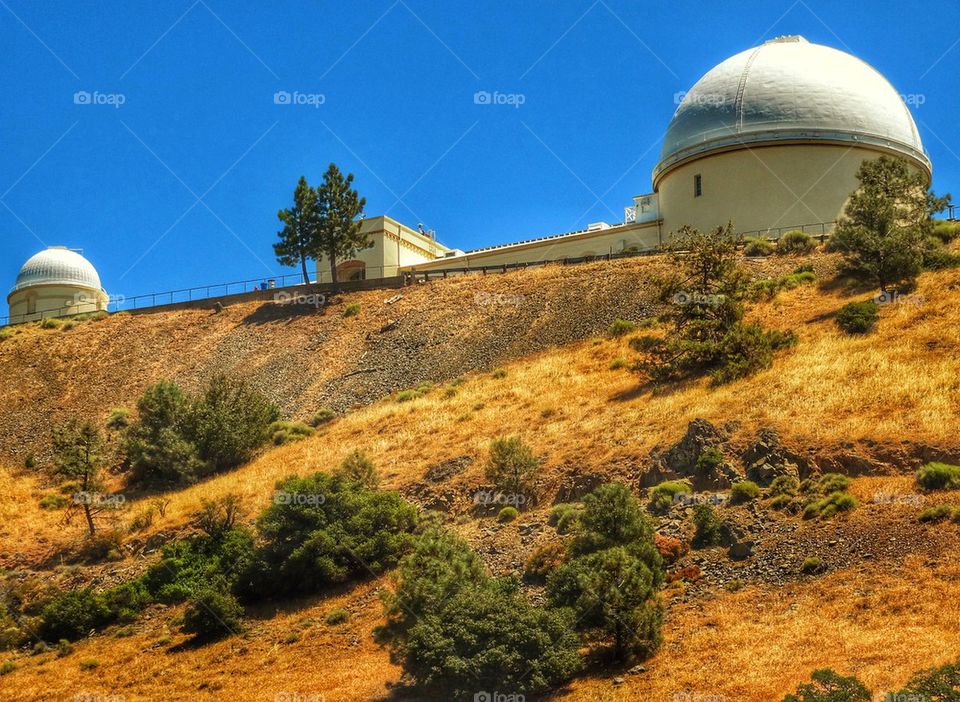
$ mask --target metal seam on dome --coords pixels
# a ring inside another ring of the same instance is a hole
[[[743,124],[743,99],[750,70],[755,59],[764,44],[755,48],[745,63],[740,79],[734,106],[736,118],[736,133],[741,133]]]

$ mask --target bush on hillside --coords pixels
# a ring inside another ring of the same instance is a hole
[[[851,302],[841,307],[836,316],[836,322],[840,329],[849,334],[864,334],[872,330],[879,318],[879,307],[875,301]]]
[[[580,669],[579,639],[573,630],[574,619],[570,611],[533,608],[512,579],[489,577],[478,557],[459,536],[432,526],[417,539],[413,549],[400,563],[396,590],[385,598],[387,622],[376,630],[376,639],[390,649],[390,656],[418,686],[432,690],[431,696],[449,698],[475,695],[479,689],[504,689],[523,695],[558,687]]]
[[[777,254],[784,255],[803,255],[811,253],[816,247],[816,242],[811,236],[800,230],[794,230],[785,233],[777,240],[776,249]]]
[[[319,427],[320,425],[328,423],[335,419],[337,415],[332,409],[326,408],[322,408],[315,412],[310,421],[311,426],[315,427]]]
[[[567,547],[562,541],[554,541],[543,545],[534,550],[528,559],[525,566],[525,577],[530,580],[541,581],[567,560]]]
[[[397,493],[371,490],[354,481],[338,476],[319,473],[308,477],[291,477],[277,483],[274,502],[256,521],[261,539],[252,561],[238,584],[238,591],[248,597],[317,592],[333,584],[378,574],[394,566],[409,547],[418,519],[417,509]]]
[[[270,424],[269,431],[274,445],[284,445],[298,441],[312,436],[315,432],[314,428],[309,425],[302,422],[280,420]]]
[[[758,485],[750,480],[734,483],[731,488],[731,503],[737,504],[755,500],[760,494],[760,489]]]
[[[890,696],[894,700],[900,700],[930,702],[934,701],[943,702],[956,702],[960,697],[960,662],[923,670],[913,675],[907,683],[905,688]]]
[[[574,611],[578,628],[589,633],[592,639],[609,643],[616,658],[650,655],[660,644],[661,610],[655,596],[664,579],[662,559],[655,545],[653,528],[638,502],[624,485],[605,484],[586,496],[579,526],[569,550],[570,558],[549,576],[547,584],[548,597],[553,607],[570,607]]]
[[[916,483],[925,490],[949,490],[960,489],[960,466],[936,462],[930,462],[916,472]]]
[[[220,375],[213,378],[202,395],[191,400],[172,381],[162,381],[148,388],[137,403],[138,419],[128,428],[124,443],[133,481],[153,485],[173,484],[189,482],[210,473],[234,468],[249,460],[255,450],[269,439],[274,430],[271,425],[278,420],[279,412],[275,405],[243,382]]]
[[[552,506],[548,519],[548,524],[554,527],[558,534],[565,534],[571,531],[577,524],[582,511],[582,507],[578,505],[569,503],[560,503]]]
[[[770,256],[774,251],[774,246],[770,241],[765,238],[752,237],[748,237],[744,239],[743,255],[750,257],[763,257]]]
[[[615,338],[618,338],[626,335],[634,331],[637,326],[634,322],[621,319],[617,319],[609,325],[607,332],[608,336]]]
[[[713,506],[708,504],[698,504],[694,506],[693,521],[695,530],[692,544],[698,548],[705,548],[722,545],[730,540],[730,529],[717,515]]]
[[[651,510],[655,512],[664,512],[670,509],[676,500],[678,495],[689,493],[693,490],[689,482],[683,481],[664,481],[651,489],[649,495],[649,505]]]
[[[334,474],[359,483],[366,488],[373,489],[378,488],[380,481],[380,476],[371,458],[361,450],[355,449],[347,455],[340,467],[335,470]]]
[[[64,639],[71,641],[84,637],[91,631],[101,626],[110,620],[110,611],[100,596],[95,593],[92,588],[67,590],[56,596],[42,609],[39,633],[45,641],[57,641]]]
[[[497,521],[501,523],[507,523],[516,519],[520,513],[514,506],[505,506],[497,513]]]
[[[789,694],[783,698],[783,702],[871,702],[871,693],[856,677],[844,677],[829,669],[821,669],[813,672],[811,676],[812,682],[799,685],[795,694]]]
[[[213,584],[203,588],[190,597],[188,606],[183,615],[183,632],[194,634],[199,640],[212,640],[239,633],[241,629],[242,608],[234,596],[225,590],[225,586]]]
[[[485,476],[501,493],[511,496],[524,498],[522,504],[528,504],[535,498],[540,474],[540,460],[518,436],[496,438],[490,446],[488,459],[485,468]]]
[[[947,520],[953,514],[953,509],[946,505],[935,505],[921,511],[918,517],[918,521],[925,523],[935,523]]]

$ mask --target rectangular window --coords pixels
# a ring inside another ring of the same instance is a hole
[[[699,198],[702,194],[702,181],[701,174],[696,174],[694,177],[694,196]]]

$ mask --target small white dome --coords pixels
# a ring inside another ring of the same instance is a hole
[[[798,35],[771,40],[727,59],[704,75],[683,98],[667,129],[659,163],[654,172],[655,180],[678,162],[714,151],[781,141],[820,139],[831,142],[872,145],[898,152],[931,171],[914,121],[902,97],[880,73],[859,58],[830,47],[811,43]]]
[[[58,246],[49,248],[34,255],[21,267],[12,292],[39,285],[63,285],[78,286],[101,291],[101,283],[98,273],[92,264],[80,254],[65,247]]]

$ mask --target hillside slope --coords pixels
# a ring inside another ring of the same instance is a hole
[[[803,286],[750,310],[769,326],[798,332],[798,346],[777,356],[772,369],[716,389],[699,380],[653,390],[614,360],[634,358],[625,340],[594,337],[613,317],[637,317],[651,310],[642,282],[658,265],[646,260],[591,267],[449,281],[404,292],[403,336],[377,333],[384,320],[401,317],[380,293],[349,298],[362,304],[361,316],[342,319],[336,306],[325,315],[264,320],[270,309],[230,309],[219,315],[198,312],[115,319],[62,332],[31,330],[0,345],[6,397],[28,412],[27,392],[16,373],[29,375],[51,411],[104,413],[114,404],[131,404],[142,387],[172,366],[188,386],[222,366],[249,375],[269,390],[288,386],[268,379],[295,339],[306,346],[324,329],[323,349],[341,349],[332,372],[312,353],[284,379],[312,374],[286,402],[293,412],[309,412],[329,388],[365,388],[350,401],[357,406],[389,391],[364,374],[342,377],[410,346],[423,364],[398,372],[394,388],[461,375],[463,358],[484,370],[502,364],[504,373],[474,372],[455,385],[442,383],[418,399],[400,404],[389,398],[356,408],[299,443],[266,451],[246,467],[170,493],[165,515],[129,537],[127,559],[85,572],[51,568],[50,556],[64,551],[82,532],[37,507],[44,488],[38,478],[17,474],[1,503],[3,560],[69,583],[116,581],[150,559],[143,546],[186,531],[201,499],[239,493],[253,514],[270,503],[276,479],[333,467],[354,447],[373,457],[387,484],[422,506],[441,510],[497,574],[519,571],[533,547],[552,537],[545,518],[550,502],[576,496],[598,480],[621,480],[639,492],[656,464],[654,450],[677,442],[697,417],[728,430],[731,454],[738,454],[764,427],[776,430],[790,450],[808,458],[813,470],[839,470],[859,475],[854,488],[864,505],[853,513],[821,524],[737,506],[737,518],[756,527],[757,554],[741,564],[728,561],[725,549],[697,553],[705,584],[671,587],[664,646],[643,672],[594,669],[556,697],[567,700],[663,700],[684,692],[749,700],[779,699],[816,668],[830,666],[879,687],[900,685],[919,667],[947,662],[960,645],[958,554],[960,525],[920,525],[913,503],[875,501],[875,494],[909,495],[915,489],[908,474],[926,459],[960,460],[960,271],[924,275],[911,301],[883,306],[877,331],[859,338],[840,333],[832,316],[846,301],[864,298],[833,286]],[[248,635],[197,649],[185,648],[175,622],[181,608],[153,608],[128,631],[92,637],[62,660],[53,653],[18,658],[18,670],[0,680],[7,699],[66,698],[84,690],[146,700],[193,696],[204,699],[271,699],[283,692],[345,700],[389,699],[400,672],[370,638],[382,615],[377,589],[392,586],[388,576],[323,596],[280,604],[280,611],[254,612]],[[504,526],[473,511],[471,495],[484,484],[482,463],[492,437],[518,433],[544,461],[544,503]],[[584,291],[565,291],[571,271],[607,283],[599,289],[611,300],[622,294],[623,308],[594,310],[577,304]],[[125,361],[74,363],[67,352],[86,337],[120,354],[139,335],[147,342]],[[475,291],[539,295],[532,305],[470,306]],[[831,569],[821,578],[800,575],[800,562],[813,553],[826,559]],[[325,613],[341,605],[351,612],[350,624],[340,629],[323,624]],[[56,348],[56,359],[30,366],[29,354]],[[131,500],[127,523],[147,507],[147,497]],[[440,347],[418,343],[428,333],[447,339]],[[103,383],[103,397],[84,395],[89,382]],[[58,384],[69,389],[61,403],[48,403]],[[955,505],[960,495],[948,492],[936,500]],[[762,264],[790,269],[798,262],[780,260]],[[82,670],[83,659],[98,660],[98,670]],[[433,332],[424,329],[428,313],[437,315]],[[362,345],[368,355],[350,354],[350,343]],[[552,347],[564,335],[583,339]],[[452,301],[466,299],[462,317]],[[891,646],[905,636],[911,646]],[[743,589],[726,591],[735,579]]]

